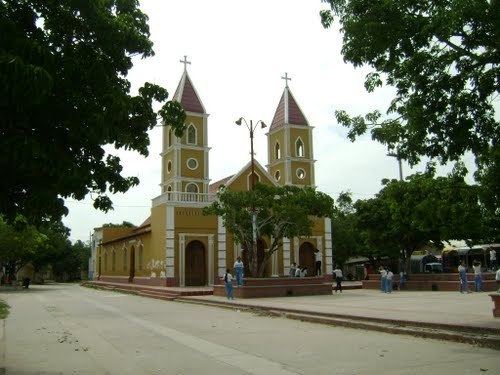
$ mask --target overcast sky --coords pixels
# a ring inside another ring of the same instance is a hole
[[[356,69],[344,62],[341,53],[341,35],[338,29],[324,30],[320,22],[319,11],[326,6],[319,0],[255,0],[251,1],[233,0],[193,0],[175,1],[141,0],[141,8],[149,17],[151,37],[156,55],[145,60],[137,59],[129,77],[135,90],[147,81],[163,85],[173,96],[184,67],[179,61],[185,54],[192,63],[187,69],[209,115],[208,124],[210,155],[210,178],[214,181],[235,173],[250,160],[248,131],[233,124],[239,116],[270,123],[284,88],[284,81],[280,78],[286,71],[292,79],[289,86],[309,122],[313,126],[316,181],[319,190],[336,197],[340,191],[351,190],[355,199],[371,197],[380,190],[382,178],[398,178],[397,160],[386,156],[386,149],[366,135],[352,144],[346,137],[346,130],[337,123],[334,117],[334,110],[343,109],[352,114],[362,114],[375,109],[385,110],[394,92],[388,87],[371,94],[365,92],[363,84],[368,69]],[[83,201],[66,200],[70,214],[62,220],[71,230],[71,240],[88,240],[92,229],[104,223],[128,221],[138,225],[149,216],[152,198],[160,194],[160,178],[161,126],[150,131],[149,157],[145,158],[136,153],[110,150],[121,157],[125,175],[139,177],[141,183],[126,193],[112,196],[115,209],[107,214],[93,209],[91,197]],[[255,138],[256,158],[264,166],[267,162],[267,138],[264,131],[258,130]],[[409,166],[402,167],[405,175],[409,173]],[[423,166],[417,166],[413,171],[423,170]]]

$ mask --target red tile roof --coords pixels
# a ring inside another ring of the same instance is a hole
[[[275,113],[270,129],[271,131],[285,124],[289,124],[298,125],[308,126],[308,123],[304,115],[300,109],[289,88],[285,86],[285,89],[283,93]]]
[[[199,113],[206,113],[203,105],[195,89],[187,72],[184,72],[182,77],[176,90],[172,100],[179,102],[181,104],[185,111],[189,111]]]
[[[209,185],[209,193],[212,194],[216,194],[218,190],[221,186],[226,184],[234,175],[230,175]]]

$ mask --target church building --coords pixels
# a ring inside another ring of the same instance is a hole
[[[242,256],[245,264],[246,256],[241,244],[236,243],[232,234],[226,230],[220,217],[203,215],[202,210],[216,199],[216,193],[221,186],[236,191],[251,189],[252,167],[250,162],[232,175],[212,183],[209,177],[209,156],[210,148],[207,141],[210,127],[208,113],[187,71],[185,59],[185,68],[172,100],[179,102],[186,112],[186,131],[181,139],[175,136],[169,126],[163,127],[163,147],[161,155],[161,194],[152,199],[151,214],[141,225],[101,242],[96,251],[96,268],[94,277],[106,281],[169,286],[200,286],[218,284],[227,267],[231,269],[236,258]],[[286,84],[267,133],[268,145],[268,162],[266,167],[254,161],[254,179],[262,184],[276,185],[315,186],[315,177],[313,149],[313,128],[307,120],[288,86],[289,77],[284,76]],[[315,270],[314,250],[318,249],[322,255],[322,274],[332,274],[332,262],[331,223],[329,218],[315,219],[312,236],[305,238],[284,238],[282,247],[274,253],[266,267],[265,277],[287,276],[292,262],[307,266],[310,274]],[[262,259],[270,242],[270,238],[258,238],[258,258]]]

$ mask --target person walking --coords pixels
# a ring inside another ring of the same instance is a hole
[[[491,247],[489,248],[490,260],[490,267],[493,272],[496,271],[497,265],[496,255],[496,251]]]
[[[233,266],[236,278],[237,284],[238,288],[239,287],[243,285],[243,283],[244,265],[242,261],[241,257],[237,257],[237,259],[234,264],[234,266]]]
[[[224,277],[225,286],[227,299],[230,300],[234,300],[233,293],[233,287],[232,283],[233,277],[230,272],[230,269],[227,269],[225,274]]]
[[[394,276],[393,272],[389,269],[387,269],[386,283],[386,287],[385,289],[386,293],[392,293],[393,287],[393,276]]]
[[[315,258],[316,272],[316,276],[321,276],[321,272],[322,256],[322,252],[317,249],[315,251]]]
[[[406,276],[404,271],[401,271],[400,274],[399,283],[399,287],[397,288],[401,291],[404,287]]]
[[[467,270],[463,261],[462,260],[458,268],[460,285],[460,293],[469,293],[467,277]]]
[[[386,282],[387,272],[383,266],[380,266],[379,271],[381,275],[381,281],[380,288],[383,293],[386,291]]]
[[[334,288],[335,292],[340,291],[341,294],[342,292],[342,288],[343,274],[341,269],[337,266],[333,271],[335,278],[336,283],[336,287]]]
[[[479,262],[475,262],[473,266],[474,273],[475,291],[478,292],[482,292],[482,278],[481,263]]]

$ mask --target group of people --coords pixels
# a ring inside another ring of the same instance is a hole
[[[474,286],[476,292],[482,292],[483,281],[482,272],[482,264],[478,261],[473,262],[474,280]],[[470,293],[468,285],[467,274],[467,269],[463,260],[458,267],[459,278],[460,284],[460,293]],[[500,286],[500,269],[496,270],[496,274],[495,278],[497,282],[498,286]],[[496,257],[494,258],[490,258],[491,262],[492,270],[495,271],[496,267]]]
[[[381,283],[380,288],[381,292],[386,293],[392,293],[393,289],[393,282],[394,274],[389,267],[380,266],[379,271],[381,275]]]
[[[297,266],[297,265],[294,261],[291,265],[289,273],[290,278],[291,277],[306,277],[308,274],[308,268],[305,266],[300,266],[302,265]]]
[[[233,280],[236,279],[237,287],[243,286],[244,266],[241,257],[238,257],[233,266],[235,276],[232,275],[229,268],[227,269],[223,279],[225,285],[226,293],[228,300],[234,300],[233,293]]]

